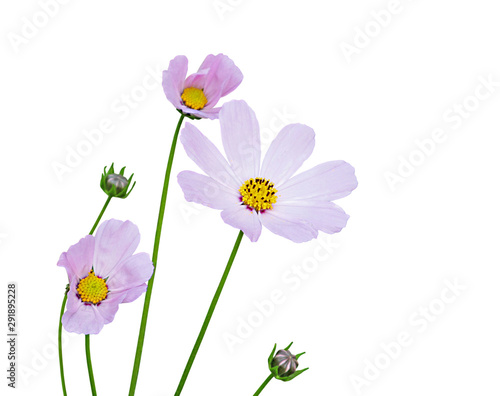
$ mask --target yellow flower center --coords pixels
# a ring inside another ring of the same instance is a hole
[[[203,91],[203,90],[193,87],[189,87],[184,90],[181,96],[181,98],[184,102],[185,105],[193,109],[198,110],[202,109],[207,103],[207,99]]]
[[[86,303],[98,304],[106,298],[108,292],[108,288],[105,280],[95,275],[93,270],[91,270],[88,276],[82,279],[79,283],[77,289],[78,294],[81,300]]]
[[[277,199],[277,191],[274,187],[274,184],[267,179],[259,178],[252,179],[247,180],[240,188],[239,191],[241,194],[242,203],[257,211],[272,209],[272,204],[276,203]]]

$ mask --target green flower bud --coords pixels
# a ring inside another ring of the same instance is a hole
[[[108,172],[105,166],[101,179],[100,185],[102,190],[110,197],[125,198],[129,195],[135,186],[135,181],[130,189],[128,189],[132,181],[133,174],[127,179],[124,175],[125,167],[123,167],[117,175],[114,170],[114,162],[110,167]]]
[[[276,343],[268,360],[268,365],[271,372],[275,378],[284,381],[289,381],[296,377],[309,368],[297,370],[298,366],[298,358],[306,352],[301,353],[297,355],[293,355],[289,350],[289,349],[293,343],[292,341],[285,349],[278,351],[275,355],[276,347]]]

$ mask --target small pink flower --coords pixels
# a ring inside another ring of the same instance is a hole
[[[313,153],[315,134],[310,127],[300,124],[292,124],[284,127],[271,144],[261,165],[261,150],[259,126],[253,110],[243,101],[232,101],[221,107],[220,116],[222,142],[228,161],[211,142],[193,125],[188,122],[182,131],[180,139],[188,155],[208,176],[189,171],[183,171],[177,177],[186,199],[222,211],[221,216],[226,223],[242,231],[253,241],[258,241],[263,225],[274,233],[296,242],[304,242],[317,237],[319,230],[330,234],[338,232],[345,226],[349,216],[331,201],[349,195],[357,186],[354,168],[344,161],[326,162],[300,174],[293,176],[303,163]]]
[[[222,54],[216,55],[208,55],[197,72],[187,77],[188,61],[185,56],[178,56],[171,60],[169,66],[168,70],[163,71],[163,79],[162,84],[166,97],[176,108],[185,114],[199,118],[217,119],[220,109],[214,107],[220,99],[235,90],[240,84],[243,78],[242,73],[230,58]]]
[[[102,223],[97,230],[95,236],[87,235],[61,255],[57,265],[66,268],[70,285],[70,289],[68,293],[67,308],[62,318],[62,324],[67,331],[82,334],[96,334],[100,332],[105,324],[112,322],[120,304],[134,301],[147,289],[146,283],[153,273],[153,265],[147,253],[134,254],[140,240],[140,235],[137,227],[129,221],[121,221],[112,219]]]

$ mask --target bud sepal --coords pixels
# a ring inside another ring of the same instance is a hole
[[[179,109],[177,109],[178,112],[187,118],[191,119],[192,120],[199,120],[202,118],[193,115],[193,114],[186,113]]]

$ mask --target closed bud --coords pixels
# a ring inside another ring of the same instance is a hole
[[[100,185],[102,190],[110,197],[125,198],[129,195],[135,186],[135,181],[129,191],[132,180],[133,174],[127,179],[124,175],[125,167],[122,168],[119,173],[115,173],[114,166],[114,162],[107,171],[105,166],[101,179]]]
[[[106,180],[106,185],[108,190],[110,190],[114,185],[116,188],[116,192],[119,193],[128,186],[128,181],[125,177],[118,174],[117,174],[112,173],[107,175]]]
[[[297,355],[293,355],[289,350],[289,349],[293,343],[290,343],[285,349],[279,350],[275,354],[276,348],[276,343],[268,361],[269,369],[275,378],[284,381],[289,381],[296,377],[309,368],[297,370],[298,366],[298,358],[306,352],[301,353]]]
[[[271,363],[271,367],[277,367],[279,376],[283,377],[288,376],[294,373],[298,366],[298,362],[296,356],[291,353],[290,351],[286,350],[279,350],[276,354]]]

